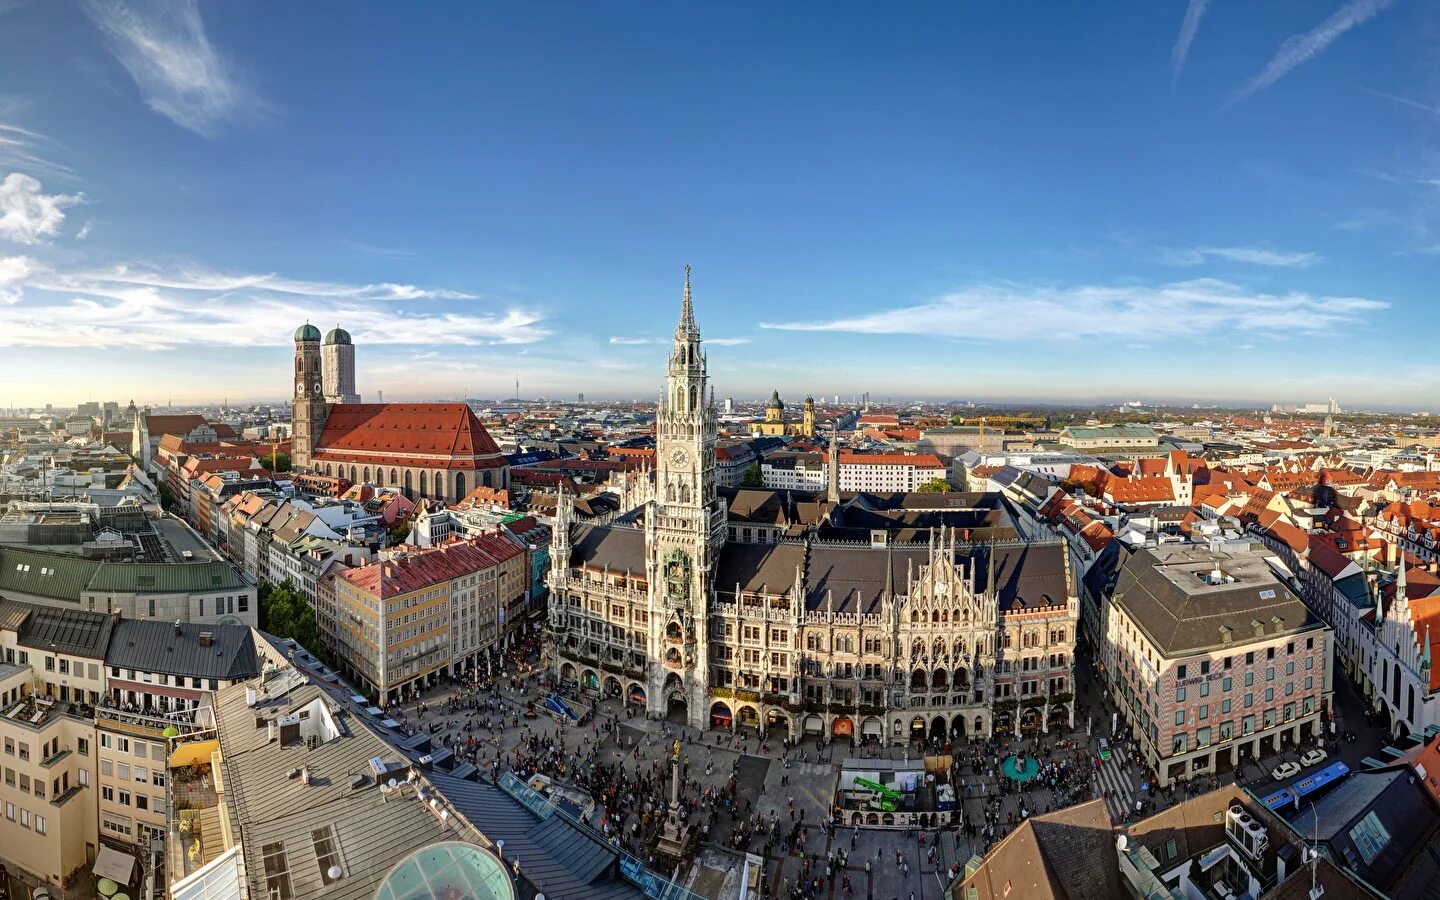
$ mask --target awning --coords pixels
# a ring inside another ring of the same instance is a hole
[[[883,733],[883,727],[880,721],[872,717],[864,721],[862,725],[862,731],[865,736],[881,736]]]
[[[843,717],[833,721],[833,734],[837,736],[849,736],[853,735],[853,723],[851,719]]]
[[[120,885],[129,885],[135,866],[135,859],[130,855],[101,844],[92,871],[98,877],[108,878]]]

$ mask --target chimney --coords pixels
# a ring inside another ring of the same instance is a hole
[[[211,647],[213,643],[213,632],[203,631],[199,634],[199,646],[203,648]]]
[[[181,623],[179,619],[174,621],[173,631],[174,635],[178,637],[182,634]]]

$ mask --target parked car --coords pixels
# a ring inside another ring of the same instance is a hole
[[[1306,752],[1300,758],[1301,766],[1308,767],[1318,764],[1327,758],[1327,753],[1322,749],[1317,748]]]
[[[1112,753],[1108,743],[1108,739],[1100,738],[1098,742],[1098,755],[1102,761],[1110,761]]]
[[[1271,773],[1274,780],[1281,781],[1294,776],[1301,771],[1301,766],[1297,763],[1287,761],[1276,767]]]

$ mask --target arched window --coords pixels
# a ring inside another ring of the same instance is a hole
[[[403,491],[405,496],[410,499],[413,499],[412,492],[412,471],[408,469],[404,471],[403,480]]]
[[[363,470],[363,479],[365,483],[369,483],[371,480],[370,470],[367,465]]]
[[[391,486],[395,486],[399,484],[397,469],[393,468],[390,470],[389,483]]]
[[[464,497],[467,493],[466,488],[466,481],[464,472],[456,472],[455,477],[455,496],[457,500]]]
[[[349,479],[352,483],[356,483],[358,480],[356,467],[351,464],[349,472]]]
[[[424,470],[419,473],[419,493],[421,497],[428,497],[427,482],[427,474]]]

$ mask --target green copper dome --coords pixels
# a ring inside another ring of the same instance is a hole
[[[351,335],[343,329],[337,326],[326,334],[323,342],[328,345],[343,344],[352,344]]]
[[[307,323],[296,330],[294,337],[295,342],[304,342],[309,341],[318,342],[322,339],[319,329],[307,322]]]
[[[778,394],[778,390],[772,391],[772,397],[767,405],[767,409],[784,409],[784,404]]]

